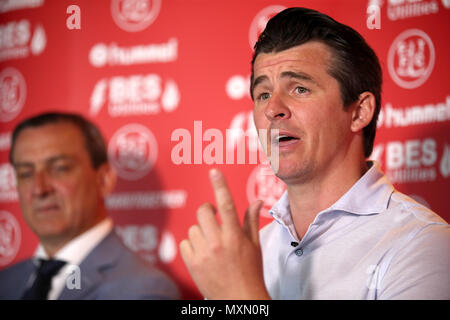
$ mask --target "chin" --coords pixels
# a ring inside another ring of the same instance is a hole
[[[301,166],[297,163],[288,165],[280,163],[280,165],[277,171],[274,170],[274,174],[280,179],[288,185],[290,184],[306,182],[311,175],[312,169],[307,166]]]
[[[33,229],[33,230],[37,236],[41,239],[48,239],[57,238],[61,236],[63,234],[67,232],[67,227],[64,225],[60,223],[59,224],[53,223],[45,223],[47,224],[35,225]]]

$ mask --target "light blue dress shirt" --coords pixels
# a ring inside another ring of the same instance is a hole
[[[450,299],[450,229],[448,224],[434,212],[394,189],[376,162],[370,162],[371,168],[332,206],[318,214],[302,239],[298,240],[291,216],[287,191],[273,207],[270,212],[275,220],[260,231],[265,283],[270,295],[274,299]]]

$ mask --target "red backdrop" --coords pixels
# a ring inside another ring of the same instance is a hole
[[[174,277],[182,289],[185,298],[201,298],[184,265],[178,251],[178,243],[186,237],[188,227],[195,223],[195,212],[200,203],[214,200],[207,176],[208,169],[216,165],[226,174],[239,211],[243,213],[251,200],[258,198],[266,200],[261,225],[268,224],[267,210],[284,190],[283,184],[272,176],[262,174],[260,163],[250,162],[251,144],[243,144],[255,139],[252,117],[252,104],[248,92],[252,46],[268,19],[283,8],[302,5],[324,12],[358,30],[378,53],[383,69],[383,108],[372,158],[377,159],[399,190],[412,196],[449,220],[448,192],[450,169],[450,100],[448,79],[450,50],[448,34],[450,27],[450,0],[275,1],[125,0],[3,0],[0,6],[0,269],[33,255],[38,241],[25,224],[20,212],[13,171],[8,162],[11,130],[20,120],[43,111],[56,109],[81,113],[99,125],[108,143],[109,156],[119,175],[117,187],[107,201],[107,206],[126,244],[152,263],[157,263]],[[225,157],[236,151],[233,143],[244,147],[245,162]]]

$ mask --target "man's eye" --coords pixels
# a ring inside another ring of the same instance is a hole
[[[69,165],[58,165],[53,168],[54,171],[60,173],[68,172],[71,168]]]
[[[309,89],[300,86],[295,88],[296,92],[300,94],[304,94],[309,92]]]
[[[32,171],[21,171],[17,172],[17,178],[21,180],[22,180],[32,177],[33,173]]]
[[[270,93],[264,92],[266,93],[263,93],[258,96],[258,100],[264,101],[265,100],[269,99],[270,97]]]

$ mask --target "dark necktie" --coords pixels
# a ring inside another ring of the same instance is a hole
[[[40,264],[38,268],[36,273],[36,277],[31,287],[24,293],[23,300],[46,300],[49,290],[50,290],[52,277],[66,264],[66,262],[52,259],[48,260],[40,259]]]

